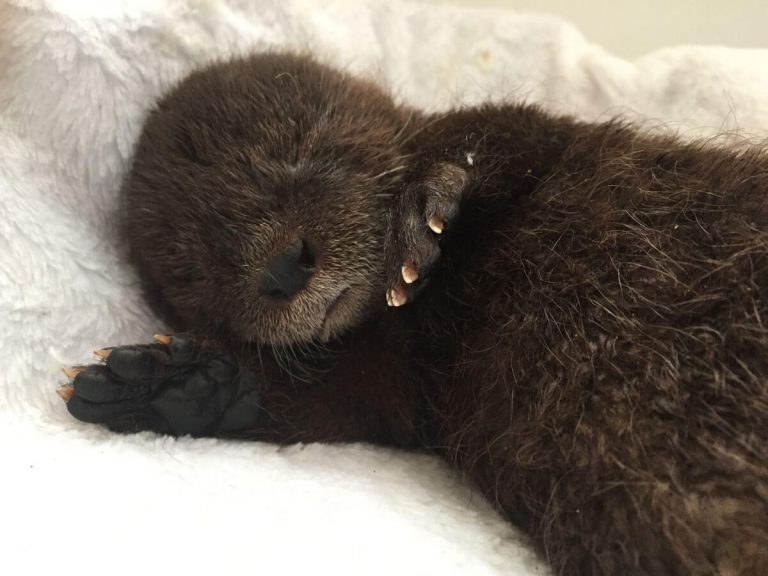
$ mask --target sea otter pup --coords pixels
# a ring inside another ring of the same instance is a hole
[[[66,369],[73,381],[60,391],[74,417],[118,430],[242,437],[285,443],[362,441],[429,450],[443,456],[516,523],[530,532],[559,575],[768,574],[768,156],[758,149],[731,150],[641,133],[623,122],[584,123],[523,104],[487,105],[431,115],[397,104],[379,87],[300,56],[270,53],[213,65],[188,77],[160,101],[147,120],[123,189],[124,234],[149,295],[179,332],[150,344],[102,349],[102,364]]]

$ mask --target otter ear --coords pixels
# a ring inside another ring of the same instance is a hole
[[[175,138],[175,142],[182,156],[195,164],[203,166],[213,166],[213,152],[211,144],[214,137],[206,126],[202,124],[191,122],[185,122],[181,128],[177,130],[177,135]]]
[[[184,277],[176,279],[192,284],[198,284],[204,282],[207,278],[206,272],[202,264],[196,260],[190,260],[179,267],[177,275]]]

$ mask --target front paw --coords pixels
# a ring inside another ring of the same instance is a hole
[[[157,337],[154,344],[116,347],[97,351],[105,363],[64,369],[72,381],[58,390],[67,403],[67,408],[74,417],[86,422],[102,424],[115,431],[128,432],[148,430],[175,435],[209,436],[243,430],[254,425],[260,412],[255,376],[251,371],[239,366],[227,356],[210,348],[200,346],[186,335]]]
[[[469,179],[467,172],[460,167],[449,163],[438,163],[428,169],[406,188],[393,207],[386,245],[386,255],[389,272],[386,298],[388,305],[397,307],[413,300],[419,291],[425,286],[429,272],[438,260],[441,252],[439,242],[458,215],[460,203]]]

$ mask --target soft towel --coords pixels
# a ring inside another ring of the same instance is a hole
[[[759,137],[768,135],[768,51],[686,47],[663,49],[630,63],[586,41],[572,26],[552,17],[514,12],[374,1],[270,0],[122,0],[14,0],[0,2],[0,458],[0,570],[7,574],[354,574],[528,575],[548,573],[524,537],[435,458],[360,445],[275,447],[267,444],[167,438],[149,434],[122,437],[72,419],[54,392],[62,365],[91,361],[90,351],[98,346],[147,341],[161,327],[141,300],[134,273],[125,265],[124,250],[115,235],[117,192],[145,114],[157,96],[197,65],[232,54],[278,48],[310,50],[326,61],[374,77],[405,101],[430,110],[488,99],[525,99],[588,119],[606,118],[621,113],[640,120],[650,129],[674,129],[689,137],[723,132]]]

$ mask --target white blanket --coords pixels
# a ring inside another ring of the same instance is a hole
[[[89,361],[91,349],[104,345],[145,341],[160,327],[142,303],[133,273],[125,265],[114,233],[116,194],[147,108],[174,81],[204,61],[232,53],[276,47],[308,48],[331,62],[374,75],[403,99],[431,109],[487,98],[524,98],[589,118],[603,118],[623,112],[693,135],[723,130],[768,135],[768,51],[681,47],[663,50],[628,63],[587,42],[573,27],[554,18],[512,12],[425,6],[388,2],[297,0],[177,0],[165,3],[149,1],[0,0],[0,572],[7,574],[374,574],[543,574],[547,572],[519,534],[437,460],[365,446],[299,446],[281,450],[266,444],[165,438],[149,434],[121,436],[72,420],[53,391],[64,378],[57,370],[65,364]]]

